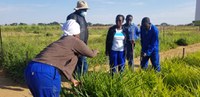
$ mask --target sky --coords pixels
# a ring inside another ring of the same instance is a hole
[[[149,17],[152,23],[155,24],[160,24],[164,22],[166,23],[175,25],[180,24],[186,24],[190,23],[195,20],[196,0],[84,0],[88,3],[90,10],[89,8],[88,13],[86,17],[87,22],[90,22],[94,24],[96,23],[109,24],[114,24],[115,22],[115,17],[119,14],[121,14],[125,16],[129,14],[133,15],[134,19],[133,21],[136,25],[137,24],[141,23],[142,18],[145,17]],[[62,23],[66,21],[66,16],[73,12],[74,12],[74,8],[76,7],[77,0],[0,0],[0,25],[14,23],[28,23],[26,24],[48,23],[56,21],[57,22]]]

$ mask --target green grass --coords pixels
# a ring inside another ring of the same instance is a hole
[[[133,74],[127,70],[121,78],[119,75],[112,79],[109,74],[103,72],[97,73],[92,73],[88,75],[82,80],[84,81],[83,86],[88,88],[95,89],[95,92],[90,93],[86,88],[81,89],[83,95],[87,95],[86,94],[90,95],[99,96],[105,95],[106,96],[111,95],[115,95],[117,88],[122,86],[124,90],[120,90],[120,93],[117,93],[117,95],[122,95],[129,96],[135,93],[135,95],[144,96],[158,96],[168,94],[172,92],[171,96],[174,92],[171,90],[169,90],[169,86],[170,86],[177,90],[182,90],[187,91],[186,87],[182,88],[182,85],[185,83],[190,86],[190,82],[185,78],[180,79],[175,72],[173,76],[166,76],[172,73],[158,75],[152,71],[146,72],[142,72],[134,73],[134,75],[130,75]],[[4,53],[3,62],[2,66],[9,76],[13,79],[19,82],[23,82],[23,72],[25,67],[29,61],[45,47],[55,40],[59,39],[62,33],[59,26],[37,26],[31,25],[33,26],[2,26],[3,48]],[[196,28],[191,27],[184,29],[177,27],[176,30],[169,28],[164,32],[160,31],[160,50],[165,51],[177,47],[176,41],[181,38],[184,38],[188,44],[192,44],[200,42],[200,33],[195,30]],[[92,59],[88,58],[88,62],[90,67],[98,65],[103,65],[107,64],[108,60],[104,53],[105,51],[105,41],[108,27],[93,27],[89,28],[90,34],[88,44],[90,48],[94,49],[98,49],[100,52],[98,56]],[[184,62],[188,68],[183,70],[187,70],[190,68],[193,68],[193,66],[198,66],[199,59],[195,57],[196,58],[186,58]],[[140,48],[140,43],[139,39],[136,43],[135,53],[135,57],[139,57],[141,46]],[[87,83],[87,81],[97,81],[89,76],[94,76],[100,80],[98,83],[102,81],[102,85],[96,85],[99,87],[94,87],[95,83]],[[191,83],[195,83],[199,80],[194,78],[199,75],[195,73],[191,73],[193,71],[190,70],[184,73],[188,73],[180,76],[185,76],[189,73],[193,74],[192,79],[195,79]],[[176,71],[175,69],[166,70],[168,62],[162,70],[168,72],[172,71]],[[144,81],[149,78],[153,81],[147,83]],[[121,81],[119,85],[114,85],[117,81]],[[169,82],[173,79],[178,82]],[[184,83],[180,83],[180,80],[184,80]],[[126,91],[134,91],[130,94]],[[155,94],[157,90],[161,94]],[[180,72],[184,72],[182,70],[176,69]],[[103,91],[97,92],[99,88]],[[129,83],[132,83],[131,87],[127,87],[131,84],[128,84]],[[195,92],[198,90],[189,89]],[[134,77],[129,82],[129,80],[129,78]],[[108,92],[104,93],[105,88]],[[160,83],[158,87],[156,83]],[[191,67],[187,64],[193,65]],[[162,92],[163,89],[167,91]],[[148,77],[144,76],[144,75],[148,75]],[[111,81],[113,83],[107,83]],[[197,89],[199,90],[200,85]],[[189,60],[194,60],[192,62]],[[123,84],[127,82],[128,83],[127,84]],[[138,91],[142,89],[145,90]],[[156,90],[149,91],[153,89]],[[144,91],[147,89],[147,92]],[[141,78],[138,76],[142,76]],[[135,80],[139,82],[135,82]],[[153,80],[157,80],[156,82]],[[177,86],[176,84],[180,84]],[[110,86],[108,87],[104,85]],[[97,93],[98,94],[92,94]]]
[[[42,36],[36,35],[38,36],[32,36],[26,37],[28,36],[12,37],[7,37],[7,38],[3,40],[3,44],[4,50],[3,48],[4,54],[4,60],[2,66],[3,64],[3,67],[13,79],[20,82],[23,78],[23,74],[24,68],[28,62],[40,52],[44,47],[57,38],[58,37],[50,37]]]
[[[200,67],[195,66],[187,61],[189,57],[189,59],[194,57],[199,59],[200,53],[199,51],[198,53],[194,54],[192,54],[183,59],[179,58],[175,58],[171,60],[167,60],[161,63],[162,70],[160,73],[156,73],[154,70],[140,71],[133,72],[128,70],[128,69],[122,74],[116,74],[113,78],[107,71],[106,74],[103,70],[100,72],[91,72],[89,73],[85,76],[81,78],[82,85],[76,88],[74,88],[70,91],[74,91],[76,93],[71,93],[71,95],[81,97],[142,97],[175,97],[181,97],[179,96],[189,97],[193,96],[196,97],[200,96]],[[67,95],[67,93],[62,91],[62,95]],[[198,64],[200,63],[195,63]]]

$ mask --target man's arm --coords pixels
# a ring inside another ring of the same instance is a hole
[[[79,54],[83,56],[91,57],[95,57],[97,55],[98,51],[96,50],[92,50],[82,41],[77,39],[76,41],[75,39],[75,43],[73,47],[74,52]]]
[[[110,40],[110,35],[111,29],[110,27],[107,33],[106,40],[105,51],[105,55],[108,56],[109,54],[109,48],[110,42],[109,44]]]
[[[158,33],[159,33],[158,29],[154,27],[154,30],[152,34],[153,34],[151,40],[150,39],[150,44],[148,46],[148,50],[147,48],[146,55],[149,56],[150,56],[154,49],[155,49],[156,43],[156,41],[157,43],[159,38],[158,37]]]
[[[134,40],[137,40],[139,38],[140,34],[140,32],[137,26],[135,26],[135,36]]]

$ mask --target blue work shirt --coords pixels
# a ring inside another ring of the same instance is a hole
[[[141,26],[140,30],[141,29],[140,35],[141,33],[141,40],[142,52],[147,54],[147,56],[149,56],[153,53],[151,52],[158,52],[159,50],[159,31],[157,27],[151,24],[150,30],[147,31]]]
[[[137,26],[134,24],[132,24],[128,29],[128,31],[129,35],[128,35],[130,40],[134,40],[134,41],[138,39],[140,34],[140,33]]]

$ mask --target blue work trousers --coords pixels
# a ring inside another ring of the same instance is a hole
[[[126,57],[128,61],[128,64],[130,68],[133,67],[134,67],[134,50],[132,49],[134,49],[131,43],[129,41],[127,44],[127,50]]]
[[[117,72],[117,67],[119,72],[123,72],[124,71],[125,63],[125,56],[124,51],[115,51],[111,50],[109,57],[110,63],[111,72],[112,74],[116,72]]]
[[[87,73],[88,69],[87,58],[88,57],[83,56],[79,57],[76,68],[76,71],[75,69],[77,76],[78,74],[78,78],[79,77],[84,74]]]
[[[141,64],[140,62],[141,66],[142,69],[147,69],[148,67],[148,61],[150,58],[153,68],[158,72],[160,72],[161,69],[159,59],[160,61],[159,56],[159,52],[152,52],[150,56],[141,57]]]
[[[25,77],[26,84],[27,84],[29,89],[34,97],[59,97],[61,89],[61,77],[57,69],[53,66],[46,64],[38,62],[37,62],[31,61],[26,68],[24,73]]]

